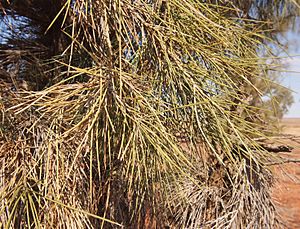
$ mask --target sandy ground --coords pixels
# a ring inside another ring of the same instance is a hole
[[[289,163],[284,165],[278,166],[274,166],[276,183],[272,190],[272,196],[284,223],[284,228],[292,229],[296,229],[300,228],[300,163]],[[283,143],[288,145],[294,147],[293,151],[290,153],[281,153],[281,155],[287,158],[294,159],[300,159],[300,118],[298,119],[285,119],[282,121],[283,129],[283,133],[289,135],[296,136],[291,139],[284,139]]]
[[[282,120],[282,124],[283,130],[281,131],[285,134],[292,134],[290,135],[300,136],[300,118],[287,118]]]

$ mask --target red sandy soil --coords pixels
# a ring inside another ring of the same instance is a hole
[[[284,228],[291,229],[300,229],[300,163],[289,163],[279,166],[275,166],[275,177],[276,181],[277,181],[272,190],[273,199],[276,205],[284,223]],[[283,134],[289,135],[293,135],[294,137],[290,139],[283,139],[282,143],[293,147],[294,148],[291,153],[281,153],[282,156],[289,159],[300,159],[300,118],[298,119],[286,119],[282,120]]]

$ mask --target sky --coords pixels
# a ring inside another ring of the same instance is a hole
[[[286,70],[287,71],[282,74],[282,84],[287,87],[291,89],[293,91],[294,101],[288,112],[284,117],[287,118],[300,118],[300,33],[297,33],[289,32],[286,34],[286,38],[289,43],[291,43],[288,52],[291,57],[289,57],[284,60],[284,64],[286,65]]]
[[[283,73],[283,77],[282,84],[287,87],[291,89],[293,91],[294,101],[288,112],[285,116],[287,118],[300,118],[300,56],[298,57],[294,57],[286,61],[286,62],[289,66],[287,70],[287,72]]]

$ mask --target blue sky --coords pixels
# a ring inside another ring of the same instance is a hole
[[[289,111],[285,116],[286,117],[291,117],[289,118],[295,117],[299,117],[300,119],[300,57],[294,57],[292,58],[287,60],[286,62],[289,66],[288,67],[288,71],[283,74],[283,79],[282,84],[287,87],[291,89],[293,91],[294,101],[294,102]]]
[[[282,84],[287,87],[291,89],[293,92],[294,99],[294,103],[289,110],[289,112],[283,117],[290,118],[300,118],[300,33],[288,32],[285,37],[290,44],[291,44],[288,51],[291,57],[285,59],[284,62],[286,65],[286,72],[282,74]]]

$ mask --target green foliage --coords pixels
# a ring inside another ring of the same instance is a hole
[[[129,228],[152,226],[182,228],[212,228],[275,227],[279,225],[269,193],[272,178],[266,164],[276,158],[261,148],[253,139],[266,135],[261,125],[253,120],[262,107],[250,104],[248,97],[249,87],[259,95],[255,82],[268,79],[268,75],[263,70],[269,66],[259,55],[258,50],[269,40],[265,34],[269,22],[250,19],[241,14],[240,2],[204,2],[191,0],[153,1],[131,1],[127,0],[105,1],[52,1],[36,1],[17,1],[11,5],[3,0],[1,4],[20,15],[15,17],[20,20],[27,17],[34,36],[14,37],[2,45],[0,64],[4,72],[1,76],[1,108],[2,118],[0,160],[2,165],[0,185],[0,222],[7,228],[23,225],[27,227],[104,228],[123,226]],[[33,14],[38,7],[49,13],[49,19],[41,20],[45,15]]]

